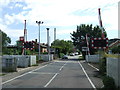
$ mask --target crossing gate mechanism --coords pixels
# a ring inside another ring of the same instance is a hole
[[[107,49],[108,47],[108,38],[92,38],[92,48],[95,49]]]

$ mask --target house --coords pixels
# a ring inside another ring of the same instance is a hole
[[[111,39],[109,42],[109,48],[108,47],[107,52],[109,50],[109,53],[120,53],[120,50],[118,49],[120,46],[120,39]]]
[[[109,48],[111,48],[115,46],[120,46],[120,40],[118,40],[114,42],[109,45]]]
[[[47,44],[43,43],[40,43],[40,52],[43,53],[47,52]],[[38,51],[39,49],[39,42],[38,44],[37,39],[34,40],[36,41],[33,41],[35,45],[35,50]]]

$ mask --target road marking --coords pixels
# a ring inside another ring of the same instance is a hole
[[[39,72],[30,72],[28,73],[35,74],[57,74],[55,73],[51,73]]]
[[[67,62],[59,69],[61,71],[66,64]]]
[[[99,71],[99,69],[88,63],[88,65],[92,67],[98,71]]]
[[[58,74],[57,72],[52,78],[53,79],[49,79],[51,80],[43,87],[47,87],[53,80]]]
[[[33,67],[29,67],[24,69],[18,70],[17,69],[18,72],[26,70],[31,68]]]
[[[56,73],[49,81],[44,87],[47,87],[53,80],[59,73]],[[59,70],[61,71],[65,65],[66,65],[67,61],[66,62]]]
[[[78,61],[78,62],[86,76],[88,80],[94,89],[95,90],[97,90],[95,86],[89,77],[81,63]]]
[[[5,84],[18,78],[28,74],[31,72],[35,71],[42,68],[48,66],[46,65],[42,66],[41,67],[34,70],[28,72],[16,77],[6,81],[1,84]]]

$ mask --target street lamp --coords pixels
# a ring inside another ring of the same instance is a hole
[[[38,59],[40,60],[40,24],[44,24],[43,23],[42,21],[36,21],[37,25],[38,23],[39,29],[39,38],[38,36],[39,40],[39,55]]]
[[[47,38],[48,50],[48,58],[50,62],[50,53],[49,40],[49,28],[45,28],[47,29]]]

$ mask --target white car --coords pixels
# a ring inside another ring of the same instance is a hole
[[[64,59],[68,59],[68,57],[69,56],[65,55],[61,58]]]
[[[70,53],[70,56],[74,56],[75,54],[74,53]]]

